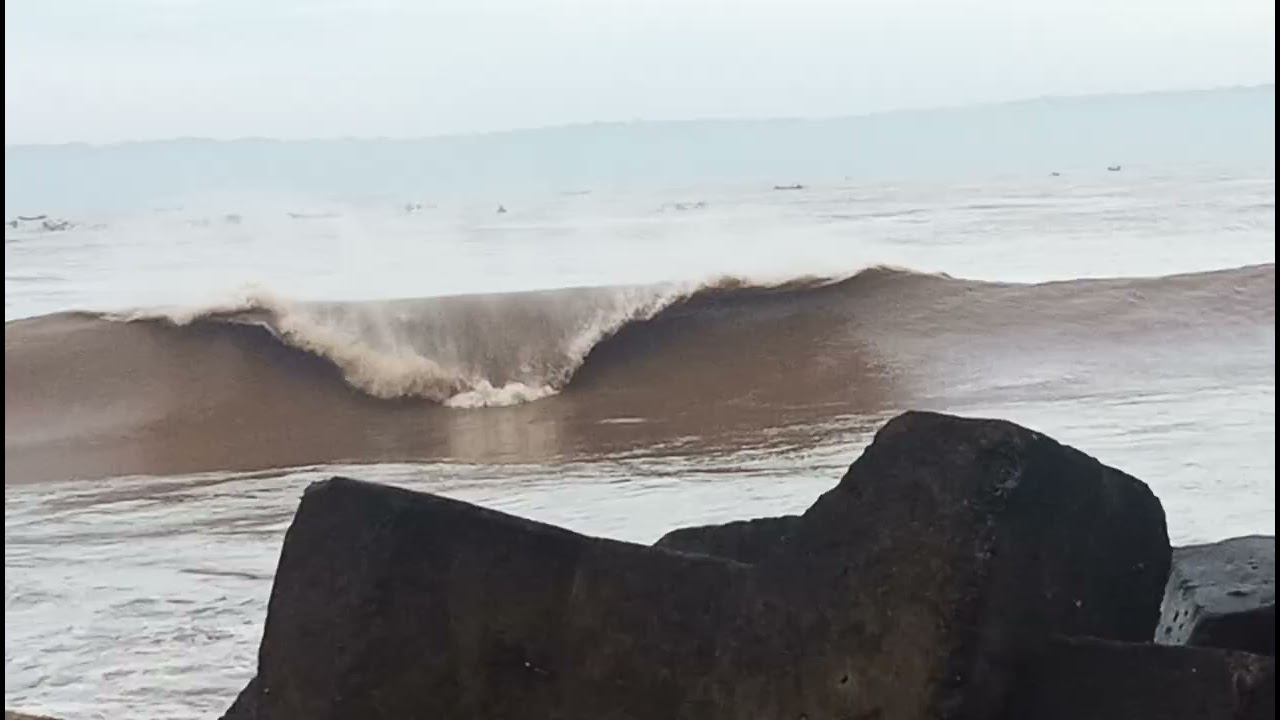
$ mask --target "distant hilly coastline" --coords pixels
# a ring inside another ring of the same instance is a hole
[[[1275,86],[1269,85],[1197,91],[1045,98],[997,104],[890,112],[843,118],[602,123],[417,139],[230,140],[180,139],[113,144],[11,145],[5,152],[5,201],[7,214],[89,208],[150,207],[210,193],[273,191],[330,196],[384,194],[441,195],[550,192],[588,188],[647,187],[717,182],[867,181],[1101,170],[1110,165],[1173,167],[1197,164],[1274,166]]]

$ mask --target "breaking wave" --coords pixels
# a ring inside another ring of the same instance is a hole
[[[992,403],[1098,396],[1110,392],[1176,393],[1191,378],[1225,378],[1264,389],[1274,384],[1274,264],[1149,278],[1084,279],[1036,284],[984,282],[877,267],[840,278],[800,278],[769,284],[729,278],[701,284],[574,289],[368,302],[299,302],[256,292],[221,306],[117,313],[63,313],[9,322],[5,327],[6,476],[27,480],[143,473],[160,474],[305,465],[320,462],[390,462],[447,459],[470,462],[543,462],[555,458],[630,452],[648,446],[745,447],[782,429],[827,428],[901,407],[986,407]]]
[[[838,283],[834,278],[802,278],[761,285],[737,278],[721,278],[705,284],[566,289],[504,294],[335,303],[289,301],[264,291],[252,291],[228,303],[194,308],[149,309],[99,315],[106,320],[129,323],[155,323],[180,329],[215,324],[262,327],[276,341],[331,362],[351,386],[377,399],[421,398],[455,408],[506,406],[537,400],[561,391],[598,343],[630,324],[650,320],[663,313],[675,314],[782,293],[796,293]],[[907,273],[878,267],[865,273]]]

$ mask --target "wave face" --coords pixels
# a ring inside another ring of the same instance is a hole
[[[693,287],[665,286],[578,289],[363,303],[299,303],[259,295],[226,306],[119,314],[65,313],[6,323],[6,471],[17,479],[250,468],[355,460],[537,461],[589,454],[633,451],[647,445],[745,443],[768,428],[828,426],[834,419],[945,399],[974,401],[1029,393],[1075,395],[1143,383],[1174,383],[1188,374],[1261,373],[1274,382],[1274,264],[1155,278],[1082,280],[1031,285],[979,282],[877,267],[841,279],[803,278],[768,285],[728,279]]]
[[[373,397],[383,399],[418,398],[457,408],[512,405],[542,398],[561,390],[595,344],[627,323],[648,318],[683,296],[672,287],[571,289],[533,293],[447,297],[374,302],[296,303],[261,293],[224,306],[102,315],[102,319],[133,323],[156,323],[181,328],[199,328],[218,324],[255,327],[265,330],[273,340],[331,363],[352,387]]]

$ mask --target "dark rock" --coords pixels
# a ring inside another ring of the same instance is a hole
[[[801,522],[801,516],[782,516],[732,522],[724,524],[682,528],[669,532],[657,541],[654,546],[670,550],[722,557],[746,563],[754,563],[781,546],[786,538]]]
[[[1234,649],[1275,657],[1275,538],[1271,536],[1247,536],[1209,544],[1175,548],[1173,552],[1173,564],[1165,595],[1156,641],[1162,643]]]
[[[1209,649],[1115,642],[1087,639],[1057,639],[1029,662],[1019,681],[1008,717],[1023,720],[1132,720],[1144,718],[1172,720],[1272,720],[1275,716],[1275,659],[1246,653]]]
[[[39,715],[34,715],[12,711],[6,710],[4,714],[4,720],[54,720],[53,718]]]
[[[1150,641],[1171,559],[1162,506],[1145,484],[1043,435],[1003,421],[967,420],[929,413],[907,413],[889,422],[837,486],[817,501],[781,550],[757,567],[781,587],[803,589],[816,605],[873,605],[872,620],[833,618],[824,632],[881,648],[871,666],[902,668],[937,662],[929,671],[947,680],[939,691],[920,678],[917,692],[938,692],[926,717],[990,717],[999,713],[1020,656],[1051,635],[1086,635],[1118,640]],[[874,697],[890,696],[912,687],[901,672],[875,687]],[[886,716],[911,717],[885,707]]]
[[[1019,660],[1057,632],[1148,640],[1153,633],[1170,556],[1162,510],[1146,486],[1040,434],[1005,423],[911,412],[888,423],[840,482],[803,515],[778,547],[755,564],[587,537],[443,498],[338,478],[310,487],[286,536],[271,598],[256,679],[227,714],[232,718],[716,718],[823,717],[899,719],[995,717],[1004,711]]]
[[[259,679],[256,675],[246,685],[237,696],[226,713],[222,716],[222,720],[229,720],[234,717],[243,720],[248,720],[256,718],[270,716],[260,714],[258,707],[258,701],[262,694]]]
[[[285,538],[271,597],[254,689],[240,695],[227,718],[397,718],[680,717],[708,701],[683,680],[690,667],[710,676],[717,625],[732,614],[730,588],[748,566],[711,558],[669,553],[631,544],[591,538],[448,499],[339,478],[311,485]]]

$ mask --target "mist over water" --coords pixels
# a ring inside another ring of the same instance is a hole
[[[66,212],[67,230],[23,220],[6,229],[6,705],[70,717],[209,717],[223,711],[251,673],[280,541],[305,484],[338,473],[445,494],[590,533],[647,543],[679,525],[800,511],[835,482],[884,420],[908,407],[1004,417],[1050,434],[1148,482],[1163,501],[1175,543],[1274,530],[1274,170],[1233,156],[1215,163],[1149,159],[949,179],[814,179],[802,174],[640,188],[534,188],[488,194],[247,192],[185,197],[179,205],[97,207]],[[11,216],[56,212],[52,207],[8,207]]]
[[[74,309],[99,311],[225,305],[255,294],[295,301],[383,300],[585,286],[610,286],[702,281],[729,275],[772,283],[804,275],[840,277],[879,264],[982,280],[1028,282],[1091,277],[1167,274],[1244,265],[1269,258],[1258,250],[1274,226],[1273,169],[1212,167],[1133,168],[1110,174],[1101,166],[1076,174],[981,178],[956,182],[832,183],[807,185],[802,191],[774,191],[770,185],[737,183],[673,188],[632,193],[596,191],[431,202],[431,197],[405,196],[369,200],[277,195],[224,198],[134,213],[90,211],[67,216],[79,224],[68,232],[44,233],[37,222],[6,230],[6,293],[5,320]]]

